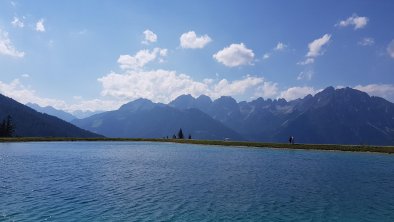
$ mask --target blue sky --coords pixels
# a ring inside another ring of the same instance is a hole
[[[240,1],[152,1],[18,1],[0,0],[0,92],[23,103],[32,102],[70,111],[81,110],[112,110],[126,102],[142,97],[166,103],[182,94],[191,94],[196,97],[204,93],[214,99],[227,94],[239,100],[252,100],[259,97],[294,99],[318,92],[328,86],[340,87],[349,86],[394,101],[394,1]]]

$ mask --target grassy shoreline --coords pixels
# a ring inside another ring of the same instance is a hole
[[[180,143],[191,144],[208,145],[231,146],[245,147],[266,148],[278,148],[293,149],[316,150],[346,151],[357,152],[372,152],[394,154],[394,146],[380,146],[358,145],[350,145],[328,144],[299,144],[277,143],[254,142],[230,141],[201,140],[197,140],[165,139],[155,139],[133,138],[64,138],[30,137],[17,137],[13,138],[0,138],[0,143],[17,142],[58,142],[93,141],[135,141],[158,142],[165,142]]]

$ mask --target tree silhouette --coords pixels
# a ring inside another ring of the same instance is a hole
[[[178,133],[178,138],[180,139],[184,139],[184,137],[181,127]]]
[[[14,127],[13,123],[12,118],[9,114],[6,119],[4,119],[0,125],[0,137],[12,137],[14,132]]]
[[[192,139],[191,134],[189,134],[188,139]]]

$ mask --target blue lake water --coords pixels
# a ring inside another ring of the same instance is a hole
[[[383,154],[275,149],[262,149],[192,145],[165,143],[131,142],[49,142],[47,143],[12,143],[0,144],[0,221],[390,221],[394,221],[394,155]]]

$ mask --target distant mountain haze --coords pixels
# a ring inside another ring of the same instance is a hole
[[[233,140],[244,140],[244,138],[233,130],[225,126],[220,122],[211,118],[209,115],[197,109],[186,109],[182,110],[160,103],[154,103],[145,99],[139,99],[121,106],[118,110],[101,113],[81,120],[74,120],[72,123],[82,128],[110,137],[123,137],[146,138],[171,138],[182,128],[184,134],[187,139],[189,134],[195,139],[221,139],[230,138]]]
[[[26,105],[31,108],[39,112],[48,114],[49,115],[55,116],[65,121],[70,122],[74,119],[78,118],[76,117],[71,114],[61,110],[56,109],[50,106],[42,107],[37,104],[31,103],[27,103]]]
[[[370,96],[363,92],[350,88],[343,88],[337,89],[329,87],[313,96],[309,95],[303,98],[290,101],[283,99],[267,99],[259,98],[249,102],[244,101],[238,102],[227,95],[214,100],[204,95],[195,98],[190,95],[182,95],[167,104],[155,103],[147,99],[140,99],[124,104],[117,110],[104,112],[82,119],[75,119],[70,122],[86,130],[109,137],[152,138],[171,138],[181,127],[186,138],[190,133],[193,139],[225,140],[223,139],[274,142],[288,142],[289,136],[294,136],[297,143],[352,144],[379,145],[394,145],[394,104],[379,97]],[[42,136],[49,133],[48,126],[36,119],[55,121],[60,124],[57,128],[65,133],[74,126],[58,122],[57,118],[36,112],[6,97],[1,96],[0,118],[10,113],[20,126],[24,126],[25,122],[31,125],[18,129],[18,135]],[[25,132],[23,128],[30,129],[29,133]],[[37,130],[32,131],[37,124]]]
[[[57,109],[51,106],[49,106],[43,107],[37,104],[31,103],[27,103],[26,105],[35,110],[39,112],[48,114],[59,118],[68,122],[70,122],[75,119],[79,119],[86,118],[95,114],[97,114],[102,112],[104,111],[88,111],[76,110],[72,112],[72,113]]]
[[[15,131],[14,135],[22,137],[78,137],[82,138],[93,137],[102,137],[102,136],[79,128],[65,121],[53,116],[46,114],[38,112],[35,110],[12,99],[7,97],[0,94],[0,120],[5,119],[9,114],[12,118],[12,120],[15,127]]]

